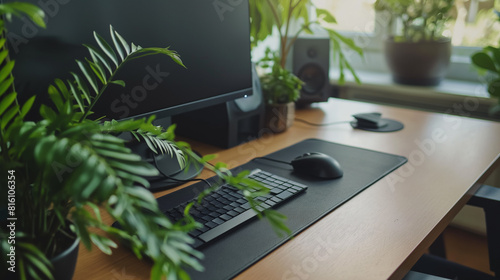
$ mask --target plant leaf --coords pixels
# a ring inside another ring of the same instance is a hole
[[[177,52],[173,51],[168,48],[140,48],[133,52],[133,57],[130,59],[135,59],[140,58],[146,56],[157,54],[161,54],[169,56],[171,59],[179,65],[184,66],[182,67],[186,68]]]
[[[15,62],[14,61],[10,61],[3,65],[0,71],[0,81],[4,81],[7,77],[11,75],[12,70],[14,67]]]
[[[112,74],[113,72],[112,68],[108,61],[105,57],[106,56],[102,51],[91,45],[88,45],[84,44],[84,45],[89,51],[93,60],[96,65],[100,65],[101,67],[103,66],[108,70],[109,74]],[[101,65],[99,64],[102,64],[102,66]]]
[[[4,50],[0,52],[0,64],[4,62],[5,58],[8,56],[8,52],[5,48]],[[1,44],[0,48],[2,48],[5,42],[5,38],[1,39],[0,40],[0,46]]]
[[[11,77],[5,80],[0,83],[0,96],[1,96],[9,89],[12,84],[14,80],[14,79],[11,75]]]
[[[334,16],[327,10],[323,9],[318,9],[317,7],[316,11],[317,17],[323,20],[328,23],[332,24],[336,24],[337,22]]]
[[[90,67],[86,64],[78,60],[76,60],[77,64],[87,80],[96,94],[99,92],[95,77],[92,74],[91,70],[94,71],[91,69],[88,68]],[[100,72],[96,72],[97,75]]]
[[[130,47],[126,41],[119,33],[115,31],[116,32],[114,32],[116,36],[121,43],[123,48],[124,48],[125,51],[127,56],[131,53]]]
[[[68,88],[66,86],[63,81],[59,79],[55,79],[54,83],[55,83],[64,99],[69,99],[70,95]]]
[[[36,98],[36,96],[33,96],[27,100],[23,105],[21,109],[20,115],[23,119],[26,115],[30,110]]]
[[[491,57],[487,55],[487,54],[483,52],[478,52],[480,53],[475,53],[471,58],[472,62],[477,66],[481,68],[495,72],[497,72],[498,71]]]
[[[112,26],[110,24],[110,34],[114,45],[116,50],[117,50],[119,56],[120,56],[122,62],[126,56],[126,55],[122,49],[121,43],[119,43],[119,39],[116,38],[116,35],[114,30]]]
[[[71,72],[71,74],[74,78],[78,86],[78,90],[79,88],[81,93],[82,94],[89,104],[91,104],[90,92],[86,84],[84,83],[79,75],[75,73]]]
[[[13,106],[4,114],[2,114],[2,118],[0,122],[0,127],[3,131],[7,125],[14,117],[18,112],[18,106]]]
[[[92,233],[91,232],[90,237],[91,241],[103,252],[108,255],[111,255],[112,251],[111,252],[111,248],[117,248],[117,244],[108,238]]]
[[[96,75],[103,85],[106,84],[106,74],[104,70],[101,66],[100,64],[95,63],[91,61],[86,58],[86,60],[92,70]]]
[[[4,113],[15,100],[17,96],[18,95],[14,92],[8,93],[5,97],[0,100],[0,116]]]
[[[56,107],[59,112],[63,112],[64,111],[63,109],[64,105],[61,95],[54,85],[50,85],[48,89],[48,93],[50,97],[50,98]]]
[[[116,56],[116,54],[109,44],[108,44],[106,40],[103,39],[100,35],[95,32],[94,33],[94,37],[96,41],[103,51],[112,61],[114,63],[117,68],[118,66],[118,60]]]
[[[45,119],[50,120],[54,120],[57,118],[57,114],[55,113],[53,109],[43,104],[42,104],[40,108],[40,115]]]
[[[80,109],[83,114],[85,111],[85,109],[82,98],[79,91],[76,90],[72,82],[70,81],[68,81],[68,83],[70,90],[71,93],[77,102]]]
[[[126,85],[124,81],[122,80],[115,80],[113,81],[108,82],[114,84],[124,87],[126,86]]]

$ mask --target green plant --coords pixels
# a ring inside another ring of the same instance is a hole
[[[158,171],[135,155],[117,135],[124,132],[132,133],[138,141],[144,141],[154,152],[166,152],[178,158],[181,163],[199,162],[212,171],[220,178],[220,183],[226,182],[242,190],[254,210],[258,212],[260,217],[264,214],[276,231],[289,233],[282,215],[274,211],[259,212],[256,197],[268,193],[268,189],[247,178],[248,171],[233,176],[222,162],[213,166],[207,163],[215,156],[200,157],[191,151],[188,144],[174,140],[174,125],[166,129],[152,125],[153,118],[102,122],[100,116],[93,116],[92,109],[109,87],[125,86],[124,81],[114,79],[115,75],[127,62],[147,56],[159,54],[168,57],[184,67],[178,53],[167,48],[145,48],[128,43],[110,26],[111,44],[94,32],[97,46],[85,45],[89,52],[90,59],[76,61],[81,73],[71,73],[73,78],[65,81],[58,79],[47,89],[52,105],[43,104],[40,108],[41,122],[26,121],[25,117],[35,101],[34,96],[23,104],[19,104],[11,73],[15,63],[9,59],[5,36],[4,22],[0,19],[1,34],[0,39],[0,170],[4,177],[9,177],[9,183],[2,186],[2,195],[9,193],[8,205],[1,199],[2,223],[6,221],[5,217],[15,218],[15,244],[3,225],[0,231],[1,243],[1,258],[4,266],[8,265],[5,259],[14,247],[16,259],[16,271],[21,279],[32,278],[52,278],[51,264],[48,260],[60,250],[56,234],[64,231],[71,220],[70,230],[64,233],[77,235],[89,250],[92,243],[105,253],[110,254],[117,245],[113,239],[117,238],[128,243],[135,255],[140,259],[146,257],[154,263],[151,273],[151,279],[160,279],[163,275],[170,279],[189,278],[184,269],[188,267],[203,269],[199,263],[200,253],[187,245],[193,241],[187,233],[200,225],[189,215],[190,204],[185,208],[185,220],[174,224],[162,214],[153,195],[139,184],[146,187],[150,185],[142,176],[156,176]],[[27,15],[37,24],[43,26],[43,12],[34,5],[14,2],[0,5],[0,13],[6,17]],[[106,212],[121,224],[121,229],[105,224],[101,218],[101,212]],[[206,192],[199,195],[199,203]]]
[[[500,114],[500,48],[495,47],[491,46],[486,46],[483,50],[472,55],[471,59],[473,64],[479,69],[480,73],[484,75],[488,86],[487,90],[490,95],[498,99],[498,103],[489,110],[490,115],[496,115]]]
[[[387,11],[391,17],[390,29],[394,23],[401,25],[400,29],[394,35],[395,40],[400,41],[414,42],[423,41],[434,41],[438,40],[442,37],[442,33],[445,24],[449,18],[449,12],[454,4],[454,0],[377,0],[375,3],[375,8],[380,11]],[[393,22],[396,20],[400,22]]]
[[[361,82],[348,60],[341,46],[345,46],[356,53],[362,56],[362,50],[355,43],[352,39],[346,38],[330,27],[331,25],[336,23],[336,19],[331,13],[324,9],[316,8],[312,0],[256,0],[250,2],[251,30],[251,40],[253,47],[273,34],[274,30],[278,32],[280,43],[279,50],[280,58],[279,63],[282,68],[285,68],[288,56],[295,42],[299,37],[303,33],[313,34],[313,28],[319,28],[326,32],[330,39],[333,51],[334,61],[337,61],[340,72],[339,81],[341,84],[345,82],[344,70],[347,69],[351,72],[357,82]],[[316,13],[316,19],[310,21],[309,14],[309,8],[314,8]],[[292,25],[301,24],[297,31],[292,31]]]
[[[298,100],[303,82],[292,73],[281,66],[280,62],[280,58],[274,51],[273,53],[267,48],[265,57],[258,64],[264,69],[270,69],[271,71],[260,78],[264,98],[267,104],[284,104]]]

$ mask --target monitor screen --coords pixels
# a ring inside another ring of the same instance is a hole
[[[47,92],[47,87],[57,78],[70,78],[70,71],[79,71],[74,59],[82,60],[90,55],[82,44],[96,44],[93,35],[94,30],[111,43],[109,29],[110,25],[128,41],[144,47],[167,47],[178,52],[186,68],[182,68],[165,55],[159,55],[138,59],[127,63],[119,72],[116,78],[125,81],[126,88],[115,85],[111,86],[94,109],[95,116],[105,116],[111,119],[122,119],[146,116],[154,114],[158,117],[168,116],[213,105],[252,94],[252,69],[250,51],[248,1],[176,0],[80,0],[50,1],[28,0],[45,10],[47,18],[47,29],[38,28],[26,19],[12,21],[8,26],[8,42],[12,56],[16,61],[15,77],[18,91],[24,96],[40,95]]]

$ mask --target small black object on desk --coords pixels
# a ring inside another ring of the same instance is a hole
[[[377,132],[392,132],[402,130],[405,126],[400,122],[395,120],[382,118],[381,113],[374,112],[372,113],[363,113],[352,115],[356,120],[351,122],[351,126],[354,128],[370,131]]]

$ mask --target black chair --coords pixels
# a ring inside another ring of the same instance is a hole
[[[429,249],[430,254],[426,254],[419,259],[411,270],[418,272],[421,277],[425,274],[432,275],[448,279],[469,280],[498,280],[500,276],[500,188],[496,188],[488,185],[482,185],[469,201],[468,204],[474,206],[481,207],[485,213],[489,258],[490,270],[494,272],[495,276],[490,275],[462,265],[452,262],[446,259],[444,240],[442,235],[439,236]],[[419,278],[423,280],[428,278]],[[420,279],[418,278],[410,278],[413,279]]]

